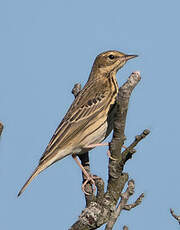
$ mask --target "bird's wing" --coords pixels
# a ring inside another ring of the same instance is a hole
[[[109,103],[110,97],[111,96],[109,90],[107,90],[108,86],[108,82],[104,80],[104,82],[96,80],[91,83],[87,83],[79,94],[74,101],[68,111],[52,137],[45,151],[40,160],[40,164],[46,159],[58,148],[64,145],[83,129],[85,129],[89,122],[94,118],[95,118],[98,113],[106,108]]]

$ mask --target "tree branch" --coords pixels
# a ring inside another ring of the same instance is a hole
[[[130,96],[133,90],[140,80],[141,79],[139,71],[134,73],[132,73],[128,79],[119,90],[118,96],[116,102],[116,113],[114,119],[114,129],[112,141],[111,141],[109,149],[113,158],[118,159],[116,161],[109,159],[109,173],[108,186],[106,196],[106,198],[111,200],[114,204],[116,204],[124,187],[125,184],[121,184],[122,180],[123,173],[122,173],[125,163],[123,159],[122,161],[122,157],[121,150],[123,145],[126,138],[124,132],[125,128],[126,118],[128,107]],[[128,179],[128,176],[125,182],[126,183]],[[114,198],[114,200],[113,200],[110,198]]]
[[[130,204],[124,206],[124,210],[130,211],[131,209],[136,207],[137,206],[141,204],[142,200],[144,197],[144,193],[142,193],[137,199],[134,203]]]
[[[130,196],[131,196],[135,193],[134,192],[135,185],[133,180],[129,180],[128,185],[128,186],[127,190],[123,193],[121,195],[121,199],[119,203],[117,208],[116,209],[112,214],[109,221],[106,226],[105,229],[106,230],[112,230],[113,227],[122,210],[123,210]]]
[[[170,209],[170,212],[171,214],[178,222],[180,225],[180,216],[178,216],[175,214],[173,209]]]
[[[133,148],[146,136],[150,133],[145,131],[135,139],[135,141],[129,146],[127,151],[125,150],[122,154],[121,151],[122,145],[124,144],[125,138],[124,132],[128,107],[130,96],[135,86],[137,85],[141,78],[139,72],[133,72],[127,81],[119,90],[118,96],[115,105],[115,109],[116,111],[114,119],[114,128],[113,137],[109,147],[111,154],[113,158],[117,159],[116,161],[109,159],[109,173],[108,184],[106,193],[104,193],[104,181],[100,178],[96,178],[97,194],[92,196],[92,201],[86,202],[86,208],[82,212],[77,221],[71,226],[70,230],[89,230],[96,229],[106,223],[109,223],[114,213],[121,213],[122,207],[124,208],[127,202],[128,198],[133,192],[133,180],[129,180],[128,187],[125,193],[121,194],[124,187],[129,178],[128,174],[123,172],[124,166],[128,158],[128,156],[134,152]],[[116,207],[118,201],[121,196],[121,200],[117,208]]]
[[[80,83],[76,83],[73,88],[72,91],[71,91],[75,98],[77,97],[81,90],[81,84]]]
[[[122,162],[125,164],[127,160],[131,159],[133,154],[137,151],[134,148],[139,142],[147,136],[150,132],[148,129],[145,129],[141,134],[136,136],[134,141],[133,141],[131,145],[128,146],[122,153]]]

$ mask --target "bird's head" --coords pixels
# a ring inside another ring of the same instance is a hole
[[[126,62],[131,59],[137,57],[137,55],[127,55],[121,52],[117,51],[107,51],[98,55],[95,60],[93,66],[93,71],[99,72],[103,74],[108,74],[112,72],[116,72],[125,65]]]

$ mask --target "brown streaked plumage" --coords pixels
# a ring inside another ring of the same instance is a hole
[[[113,107],[118,91],[118,85],[116,79],[116,74],[119,69],[123,67],[127,60],[132,59],[138,55],[126,55],[123,53],[116,51],[107,51],[97,56],[95,60],[88,80],[84,87],[75,99],[65,116],[56,130],[39,162],[39,164],[31,176],[27,181],[18,194],[18,196],[22,193],[32,180],[36,176],[42,171],[57,161],[71,154],[82,154],[93,148],[88,148],[88,145],[96,144],[101,142],[109,135],[112,130],[113,113]]]

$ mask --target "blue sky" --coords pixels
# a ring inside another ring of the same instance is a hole
[[[136,182],[136,194],[131,200],[135,200],[141,192],[145,192],[145,199],[141,205],[129,212],[123,212],[114,229],[121,229],[124,224],[128,225],[130,229],[177,229],[178,225],[169,213],[170,206],[180,215],[179,198],[180,187],[178,182],[180,157],[179,148],[179,121],[180,113],[179,104],[180,90],[179,61],[180,47],[179,14],[180,4],[179,0],[165,1],[146,1],[96,0],[86,1],[82,0],[72,1],[68,0],[54,1],[41,0],[21,1],[6,0],[0,2],[0,64],[0,83],[0,119],[5,125],[0,144],[0,176],[1,180],[0,199],[0,228],[5,230],[16,229],[68,229],[77,218],[85,204],[83,194],[81,190],[81,173],[71,157],[66,158],[49,168],[36,178],[19,200],[16,196],[20,188],[36,166],[40,157],[59,123],[73,100],[71,90],[74,84],[78,82],[84,84],[88,77],[95,56],[105,50],[114,49],[130,54],[138,54],[139,58],[131,60],[117,75],[119,85],[125,81],[132,71],[138,70],[141,72],[142,80],[133,92],[129,107],[126,130],[127,144],[131,142],[136,135],[146,128],[151,129],[151,134],[138,145],[136,154],[127,164],[125,169]],[[90,152],[92,173],[99,175],[106,180],[108,159],[106,153],[107,148],[100,147]]]

